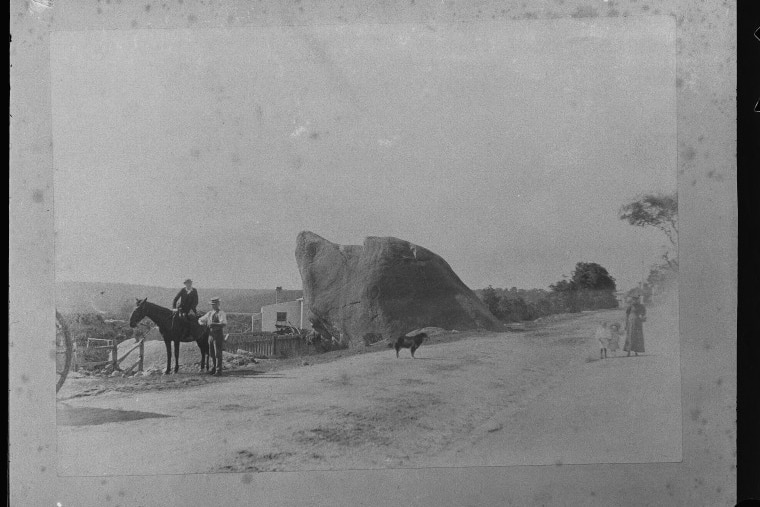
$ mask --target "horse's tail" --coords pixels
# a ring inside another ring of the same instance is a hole
[[[209,344],[210,328],[206,326],[202,326],[203,330],[200,336],[198,343],[199,347],[203,350],[209,351],[210,347]]]

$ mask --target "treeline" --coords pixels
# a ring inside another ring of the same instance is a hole
[[[57,281],[56,286],[56,308],[64,314],[81,313],[99,313],[109,318],[126,319],[134,308],[136,298],[145,298],[161,306],[170,307],[173,299],[180,287],[173,288],[115,283]],[[198,287],[200,298],[198,309],[204,311],[210,310],[208,299],[212,297],[220,297],[222,301],[222,309],[227,312],[248,313],[257,313],[263,305],[273,304],[276,300],[283,301],[294,300],[302,296],[302,290],[283,290],[277,299],[276,289],[230,289],[208,288]]]
[[[490,287],[476,291],[493,315],[506,322],[530,321],[545,316],[561,313],[571,313],[589,310],[618,308],[615,279],[600,264],[580,262],[576,266],[570,279],[563,279],[550,286],[549,290],[537,289],[501,289]]]
[[[537,289],[497,289],[490,287],[476,292],[496,317],[507,322],[529,321],[552,314],[576,312],[587,310],[618,308],[615,279],[599,264],[582,262],[577,264],[571,277],[550,285],[549,290]],[[676,192],[640,195],[620,208],[617,217],[635,227],[652,228],[660,230],[668,240],[668,245],[659,264],[652,266],[646,279],[639,286],[628,291],[626,296],[640,295],[645,304],[677,287],[679,266],[677,255],[678,235],[678,196]]]

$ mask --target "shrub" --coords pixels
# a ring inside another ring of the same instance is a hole
[[[579,262],[576,266],[571,278],[561,280],[550,286],[550,291],[539,289],[497,289],[490,286],[480,291],[476,291],[494,316],[506,322],[532,321],[538,318],[560,313],[571,313],[587,310],[617,308],[618,302],[615,296],[616,287],[614,278],[600,264]]]

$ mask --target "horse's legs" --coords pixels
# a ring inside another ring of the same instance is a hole
[[[174,373],[178,373],[179,367],[179,361],[180,343],[179,339],[178,339],[174,341],[174,348],[175,364]]]
[[[165,372],[165,374],[169,374],[171,371],[171,341],[167,339],[164,339],[167,353],[167,366]]]
[[[204,349],[203,343],[202,340],[198,340],[197,343],[200,350],[201,355],[200,370],[202,372],[206,369],[207,361],[207,349]]]

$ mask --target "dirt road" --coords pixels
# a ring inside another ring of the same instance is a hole
[[[459,443],[450,460],[465,465],[478,465],[484,462],[511,464],[552,464],[679,462],[681,458],[681,408],[677,317],[671,313],[665,316],[660,308],[649,317],[647,353],[638,357],[627,357],[622,353],[602,361],[596,360],[569,368],[554,379],[560,381],[523,410],[507,410],[496,415],[493,420],[505,423],[502,430]]]
[[[525,332],[494,334],[461,333],[458,341],[424,344],[413,361],[405,349],[398,360],[392,350],[349,356],[331,362],[271,372],[248,370],[233,371],[219,382],[193,382],[191,374],[176,377],[184,388],[130,393],[108,391],[58,402],[58,473],[62,475],[89,475],[378,468],[399,467],[673,461],[681,460],[680,384],[677,337],[677,316],[671,311],[652,309],[646,327],[647,355],[598,360],[592,329],[599,319],[622,321],[622,311],[585,313],[546,321]]]

